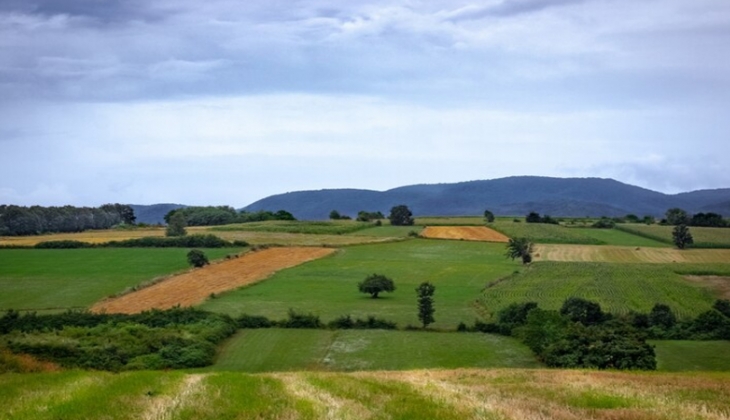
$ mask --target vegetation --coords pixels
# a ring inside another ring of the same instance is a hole
[[[489,210],[485,210],[484,215],[484,217],[487,223],[491,223],[494,222],[495,218],[494,214],[490,211]]]
[[[67,249],[90,248],[159,248],[178,247],[189,248],[193,247],[212,248],[237,247],[244,247],[249,245],[244,241],[227,241],[211,234],[195,234],[193,235],[170,237],[147,237],[98,243],[93,243],[71,240],[45,241],[37,243],[33,248],[40,249]]]
[[[373,220],[380,220],[385,218],[385,217],[380,211],[372,212],[363,211],[359,211],[357,217],[356,221],[369,222]]]
[[[391,225],[396,226],[409,226],[414,224],[414,220],[412,217],[412,213],[407,206],[403,205],[399,205],[391,208],[389,218]]]
[[[559,224],[559,222],[548,215],[542,216],[542,217],[536,212],[530,212],[525,218],[525,223],[534,223],[555,224]]]
[[[607,243],[603,240],[594,238],[592,233],[586,231],[590,229],[583,229],[571,228],[553,224],[531,223],[517,223],[510,221],[498,220],[489,226],[511,238],[523,237],[534,243],[563,244],[580,244],[601,245]]]
[[[658,364],[657,369],[661,371],[670,371],[674,372],[685,371],[730,371],[730,360],[727,356],[730,352],[730,341],[726,340],[718,341],[661,340],[660,340],[648,342],[655,347],[656,356]]]
[[[118,204],[106,204],[98,208],[65,206],[61,207],[45,207],[37,206],[27,207],[12,205],[0,205],[0,236],[36,235],[45,233],[80,232],[91,229],[107,229],[122,223],[134,224],[135,219],[134,212],[130,206]]]
[[[689,230],[687,226],[683,224],[680,224],[675,226],[672,232],[672,239],[675,246],[679,249],[683,249],[690,245],[694,242],[692,235]]]
[[[424,329],[426,328],[435,321],[433,314],[434,314],[435,310],[433,306],[433,296],[435,292],[435,286],[427,282],[422,282],[417,289],[416,287],[418,306],[418,318]]]
[[[373,274],[366,277],[362,282],[358,283],[358,290],[362,293],[370,294],[372,299],[377,299],[379,294],[382,292],[393,292],[396,288],[392,279],[380,274]]]
[[[533,244],[526,238],[511,238],[507,246],[507,250],[506,257],[513,259],[520,258],[523,264],[529,264],[532,260]]]
[[[292,214],[284,210],[280,210],[276,212],[266,211],[249,212],[243,211],[239,213],[230,206],[191,206],[172,210],[164,216],[164,219],[169,225],[174,214],[182,214],[187,222],[187,226],[209,226],[224,225],[238,223],[258,222],[275,220],[290,221],[296,220]]]
[[[183,212],[179,211],[173,211],[169,218],[168,223],[166,230],[166,236],[171,237],[179,237],[184,236],[188,233],[185,228],[187,225],[187,220]]]
[[[341,235],[356,232],[365,229],[372,228],[374,224],[347,220],[339,220],[335,221],[325,221],[321,222],[313,221],[281,221],[255,222],[240,224],[235,224],[210,228],[211,231],[220,232],[242,231],[261,232],[282,232],[300,234],[330,234]]]
[[[672,208],[667,210],[665,214],[666,222],[670,225],[686,225],[690,219],[687,212],[685,210],[678,208]]]
[[[692,233],[693,241],[692,248],[730,248],[730,229],[724,228],[696,227],[692,227]],[[674,226],[648,225],[633,224],[618,224],[617,229],[637,235],[642,236],[662,242],[671,245],[673,244],[672,237]]]
[[[193,249],[188,252],[187,256],[187,260],[190,265],[196,268],[200,268],[205,266],[209,264],[209,261],[207,257],[204,252],[198,249]]]

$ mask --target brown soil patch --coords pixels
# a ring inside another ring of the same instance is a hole
[[[730,277],[718,276],[700,276],[690,275],[685,277],[685,279],[697,283],[710,289],[721,299],[730,299]]]
[[[438,227],[427,227],[422,231],[421,236],[428,238],[439,239],[452,239],[494,242],[509,242],[509,238],[501,233],[487,227],[479,226],[440,226]]]
[[[155,308],[165,309],[177,306],[191,306],[202,302],[213,293],[220,293],[266,279],[279,270],[291,267],[332,254],[337,250],[329,248],[292,247],[288,248],[272,248],[248,254],[241,257],[228,260],[170,278],[143,289],[123,296],[102,301],[92,306],[91,312],[122,313],[135,313]]]

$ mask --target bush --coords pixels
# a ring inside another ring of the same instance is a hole
[[[311,314],[300,314],[296,312],[292,309],[289,309],[288,314],[288,319],[283,321],[279,321],[279,326],[284,328],[305,329],[316,329],[324,327],[320,320],[319,316]]]
[[[364,320],[360,318],[353,320],[350,315],[344,315],[335,319],[327,324],[327,327],[331,329],[383,329],[392,330],[397,328],[397,324],[386,320],[377,318],[373,316],[369,316]]]
[[[197,249],[192,249],[194,250],[189,251],[187,255],[187,260],[190,265],[196,268],[199,268],[209,264],[209,261],[206,255],[201,251]]]
[[[71,249],[88,248],[93,247],[93,244],[74,240],[57,240],[55,241],[48,241],[40,242],[34,245],[34,248],[41,249]]]
[[[612,220],[604,217],[592,224],[592,228],[610,229],[615,227],[615,222]]]
[[[253,316],[244,314],[239,317],[236,321],[239,328],[257,329],[260,328],[270,328],[276,324],[264,316]]]

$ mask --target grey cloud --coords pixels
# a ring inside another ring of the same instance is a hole
[[[467,7],[458,10],[448,15],[448,20],[454,21],[473,20],[481,19],[487,17],[506,17],[535,12],[554,7],[584,2],[586,0],[504,0],[500,3],[492,6],[480,7]]]
[[[158,10],[149,7],[149,2],[138,0],[32,0],[5,0],[0,5],[0,11],[13,11],[46,16],[65,15],[84,18],[106,24],[132,20],[155,21],[162,18],[166,15],[163,10]]]

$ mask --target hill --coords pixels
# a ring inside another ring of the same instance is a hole
[[[415,215],[477,215],[488,209],[499,215],[523,215],[533,211],[554,216],[577,217],[621,216],[628,214],[662,216],[669,207],[680,207],[690,212],[713,211],[729,215],[730,189],[704,190],[670,195],[604,178],[559,178],[528,176],[518,176],[489,180],[484,180],[445,184],[424,184],[400,187],[385,191],[349,189],[337,189],[291,192],[268,197],[248,205],[244,210],[251,211],[286,209],[300,219],[326,219],[333,208],[343,214],[355,216],[360,210],[388,212],[394,205],[407,204]]]

